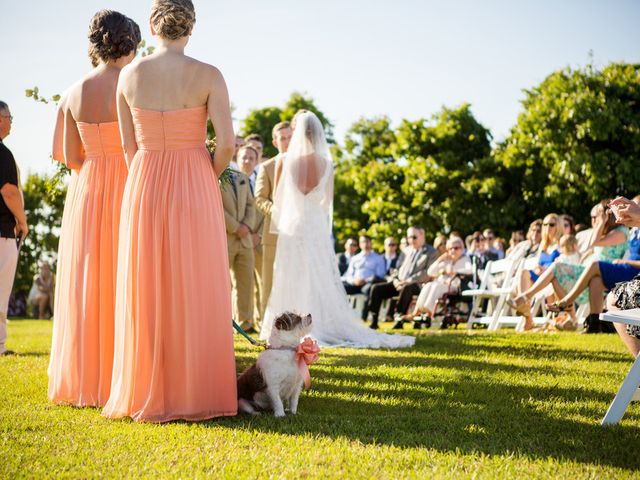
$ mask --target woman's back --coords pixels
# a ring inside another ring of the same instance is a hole
[[[116,95],[117,85],[120,69],[101,66],[91,72],[69,89],[65,103],[66,107],[72,115],[76,122],[89,123],[108,123],[117,121]]]
[[[123,84],[123,93],[130,107],[160,111],[169,111],[195,107],[203,105],[208,102],[211,90],[212,78],[217,70],[213,67],[180,53],[165,51],[144,58],[129,67],[125,72],[126,80]]]

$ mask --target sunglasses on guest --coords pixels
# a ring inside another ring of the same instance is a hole
[[[414,239],[412,240],[418,239],[418,236],[416,235],[409,235],[408,234],[407,239]]]
[[[556,223],[545,222],[544,224],[543,222],[543,226],[555,227],[556,225]]]

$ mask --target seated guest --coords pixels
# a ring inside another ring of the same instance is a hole
[[[628,282],[617,284],[608,295],[606,301],[608,311],[613,312],[617,310],[624,310],[640,308],[640,276],[636,276],[635,278]],[[623,197],[618,197],[612,201],[610,205],[615,214],[617,223],[623,224],[629,227],[640,228],[640,205]],[[629,326],[615,322],[614,327],[624,343],[634,358],[638,357],[640,353],[640,328],[636,326]]]
[[[483,231],[482,235],[485,239],[487,243],[487,249],[492,253],[497,256],[497,259],[501,259],[504,258],[504,249],[500,249],[496,243],[497,238],[494,233],[492,229],[488,228]]]
[[[398,253],[398,245],[396,239],[393,237],[387,237],[384,242],[384,246],[385,254],[384,252],[385,266],[385,275],[389,275],[400,266],[404,258],[404,254],[402,252]]]
[[[575,236],[571,234],[564,234],[560,239],[559,244],[559,248],[560,254],[557,259],[557,262],[561,262],[571,264],[576,264],[576,265],[580,263],[580,254],[578,250],[578,245],[577,240]]]
[[[515,302],[512,305],[517,311],[525,309],[521,306],[524,301],[522,293],[530,289],[540,276],[560,255],[559,245],[562,229],[560,227],[560,222],[557,214],[553,213],[548,215],[543,219],[542,230],[542,240],[539,248],[536,262],[536,266],[532,269],[523,269],[520,273],[520,278],[516,288],[518,295]],[[533,327],[531,316],[524,315],[526,323],[525,329]]]
[[[617,259],[622,259],[627,251],[628,228],[621,226],[616,226],[614,215],[607,208],[607,201],[605,200],[593,207],[592,212],[593,233],[586,252],[581,255],[582,264],[578,265],[556,261],[542,273],[536,282],[529,288],[521,293],[514,301],[517,312],[524,316],[526,321],[525,330],[532,328],[534,324],[529,321],[530,315],[530,301],[536,293],[544,289],[547,285],[552,284],[556,297],[563,298],[574,286],[591,261],[603,261],[612,263]],[[594,317],[590,317],[585,324],[587,333],[599,332],[610,327],[610,323],[602,324]],[[598,302],[597,295],[592,295],[591,301],[584,292],[575,300],[580,304],[589,302],[594,311],[602,311],[602,297],[599,304],[590,302]]]
[[[386,269],[384,257],[373,251],[371,238],[366,235],[361,235],[359,239],[359,244],[361,251],[352,258],[346,272],[342,277],[343,285],[348,295],[361,293],[367,296],[364,309],[368,300],[369,291],[374,283],[383,281],[386,273]]]
[[[349,266],[350,261],[356,253],[358,249],[358,243],[356,239],[350,236],[345,243],[344,247],[345,251],[337,256],[338,266],[339,271],[341,276],[345,274]]]
[[[603,331],[603,327],[609,327],[609,323],[600,323],[599,316],[603,309],[604,292],[613,290],[616,284],[630,281],[640,274],[640,229],[635,227],[629,231],[628,244],[628,256],[624,259],[615,259],[611,261],[593,261],[585,268],[575,284],[563,298],[548,308],[553,311],[565,311],[573,312],[573,306],[583,291],[588,288],[589,296],[590,314],[587,320],[588,325],[592,326],[591,330]],[[632,199],[636,204],[640,203],[640,195]],[[610,327],[604,330],[612,331]]]
[[[439,234],[435,237],[433,245],[440,255],[442,255],[446,253],[446,246],[447,238],[444,234]]]
[[[468,238],[469,242],[467,246],[467,253],[476,266],[476,268],[481,270],[485,268],[488,262],[498,260],[498,255],[495,253],[489,250],[488,242],[480,231],[475,232]]]
[[[409,249],[409,245],[408,244],[407,239],[404,235],[400,240],[400,246],[399,244],[400,251],[401,253],[406,255],[406,253]]]
[[[524,231],[520,230],[512,232],[509,242],[509,247],[506,252],[506,257],[510,256],[512,252],[514,252],[516,246],[525,241]]]
[[[53,305],[55,282],[55,278],[48,263],[42,260],[39,270],[39,273],[34,276],[33,283],[27,299],[27,304],[33,308],[34,317],[37,313],[38,319],[49,319],[53,312]]]
[[[472,274],[472,266],[470,258],[464,254],[464,244],[461,238],[455,237],[449,239],[446,244],[447,252],[439,257],[429,268],[427,272],[429,276],[432,280],[428,282],[422,287],[415,306],[412,313],[404,316],[402,320],[411,320],[414,316],[424,313],[433,318],[433,316],[437,301],[445,294],[455,292],[460,286],[460,280],[455,276],[459,274],[468,275]],[[414,328],[420,328],[420,322],[414,322]]]
[[[568,235],[575,235],[576,231],[575,226],[575,222],[572,216],[567,214],[563,214],[559,216],[562,228],[563,228],[563,234]]]
[[[426,244],[424,231],[421,227],[409,227],[407,234],[408,247],[405,258],[397,272],[392,275],[387,282],[377,283],[373,285],[370,291],[367,308],[363,309],[362,317],[365,321],[369,312],[371,313],[372,322],[370,328],[378,329],[378,318],[381,305],[384,300],[398,296],[397,302],[391,302],[387,314],[389,318],[397,307],[397,312],[406,313],[414,295],[418,294],[420,290],[420,285],[428,280],[427,269],[439,256],[437,251],[430,245]],[[403,324],[401,318],[393,328],[402,328]]]

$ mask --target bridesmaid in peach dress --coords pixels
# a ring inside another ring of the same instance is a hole
[[[104,406],[109,396],[113,363],[113,339],[118,232],[121,200],[127,173],[117,120],[116,87],[121,69],[134,59],[140,38],[140,29],[132,20],[118,12],[102,10],[91,19],[89,35],[91,60],[96,68],[68,90],[59,109],[53,148],[54,159],[65,163],[72,171],[63,215],[59,246],[57,271],[58,283],[55,294],[53,335],[49,371],[48,395],[52,402],[83,406]]]
[[[183,54],[196,18],[191,0],[155,0],[152,5],[151,28],[159,43],[154,53],[123,69],[118,88],[118,113],[129,170],[122,205],[116,300],[114,366],[111,394],[102,414],[109,418],[130,417],[135,421],[160,422],[181,419],[193,421],[237,414],[236,377],[231,318],[231,297],[223,210],[217,177],[227,166],[233,153],[235,141],[226,86],[222,74],[215,68]],[[211,117],[217,136],[217,148],[213,165],[205,146],[207,117]]]

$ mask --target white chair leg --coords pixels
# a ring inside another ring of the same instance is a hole
[[[640,356],[638,356],[635,361],[617,393],[602,421],[602,425],[609,425],[618,423],[623,416],[627,408],[638,388],[640,384]]]

